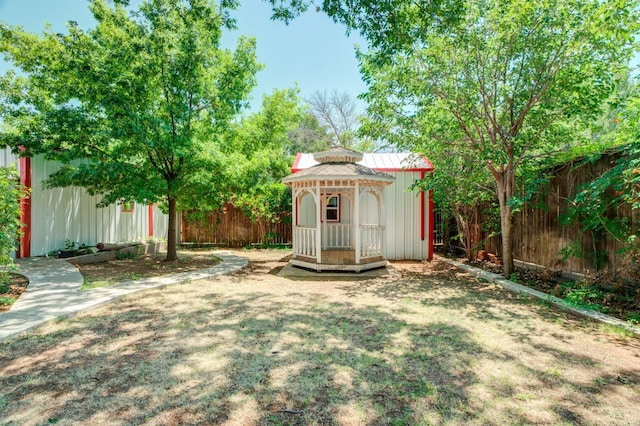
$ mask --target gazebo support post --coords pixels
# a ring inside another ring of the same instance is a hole
[[[354,221],[355,239],[355,263],[356,265],[360,264],[361,250],[360,251],[361,245],[360,220],[360,212],[359,214],[360,206],[360,196],[359,181],[355,179],[354,210],[353,217]]]
[[[322,211],[322,199],[321,194],[320,181],[316,180],[316,217],[317,221],[316,226],[316,261],[319,266],[321,262],[321,256],[322,242],[321,233]]]

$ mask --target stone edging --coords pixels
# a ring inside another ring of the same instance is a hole
[[[500,285],[509,291],[516,293],[522,293],[550,303],[565,311],[569,312],[598,321],[623,328],[640,336],[640,328],[622,320],[596,311],[574,307],[564,300],[548,294],[516,283],[507,279],[500,275],[479,269],[454,260],[438,256],[437,259],[443,261],[475,276]]]

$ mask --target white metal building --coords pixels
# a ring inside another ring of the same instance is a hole
[[[409,154],[390,153],[362,154],[343,148],[333,148],[325,152],[314,154],[298,154],[292,168],[293,174],[282,180],[293,189],[293,264],[317,270],[346,270],[357,271],[385,265],[387,259],[396,260],[409,259],[416,260],[431,259],[433,255],[433,198],[411,188],[414,183],[433,170],[431,163],[426,159]]]
[[[155,206],[136,204],[130,206],[112,205],[98,209],[99,196],[90,196],[84,188],[74,187],[46,189],[42,188],[42,182],[60,167],[60,163],[46,160],[40,155],[33,158],[19,158],[6,149],[0,151],[0,166],[14,165],[19,169],[21,183],[31,189],[31,196],[21,202],[21,221],[26,225],[20,243],[20,248],[17,257],[25,257],[42,255],[54,250],[64,248],[65,240],[94,246],[97,242],[112,243],[143,241],[153,237],[166,238],[168,227],[168,217]]]

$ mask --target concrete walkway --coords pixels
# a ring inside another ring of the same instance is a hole
[[[511,292],[524,294],[545,301],[558,307],[563,310],[604,323],[623,328],[640,336],[640,327],[634,325],[614,317],[592,310],[579,308],[571,305],[564,300],[545,293],[516,283],[505,278],[501,275],[482,270],[448,258],[437,256],[438,259],[486,281],[498,284]]]
[[[158,277],[152,277],[139,280],[124,282],[112,286],[83,291],[79,290],[83,283],[83,277],[75,266],[63,260],[43,258],[31,258],[18,261],[19,273],[29,278],[29,285],[27,289],[13,305],[10,311],[0,315],[0,341],[8,337],[21,334],[50,320],[72,316],[78,312],[104,304],[133,293],[161,286],[193,281],[234,272],[247,266],[249,260],[226,252],[216,252],[215,256],[221,259],[222,263],[207,269]]]

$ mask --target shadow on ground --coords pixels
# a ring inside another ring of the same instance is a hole
[[[292,287],[284,292],[282,279],[267,275],[269,265],[259,263],[232,277],[150,291],[140,297],[123,300],[95,313],[61,322],[31,335],[8,341],[0,347],[0,418],[15,424],[69,423],[152,424],[217,424],[227,421],[241,424],[352,424],[479,423],[483,424],[526,423],[634,423],[633,407],[640,406],[638,369],[603,363],[601,354],[572,352],[570,327],[579,327],[580,322],[505,293],[487,284],[458,277],[454,271],[441,271],[431,276],[409,276],[397,281],[330,284],[335,290],[311,291],[306,283],[286,283]],[[276,286],[272,292],[265,286],[271,279]],[[594,350],[611,347],[594,342]]]

